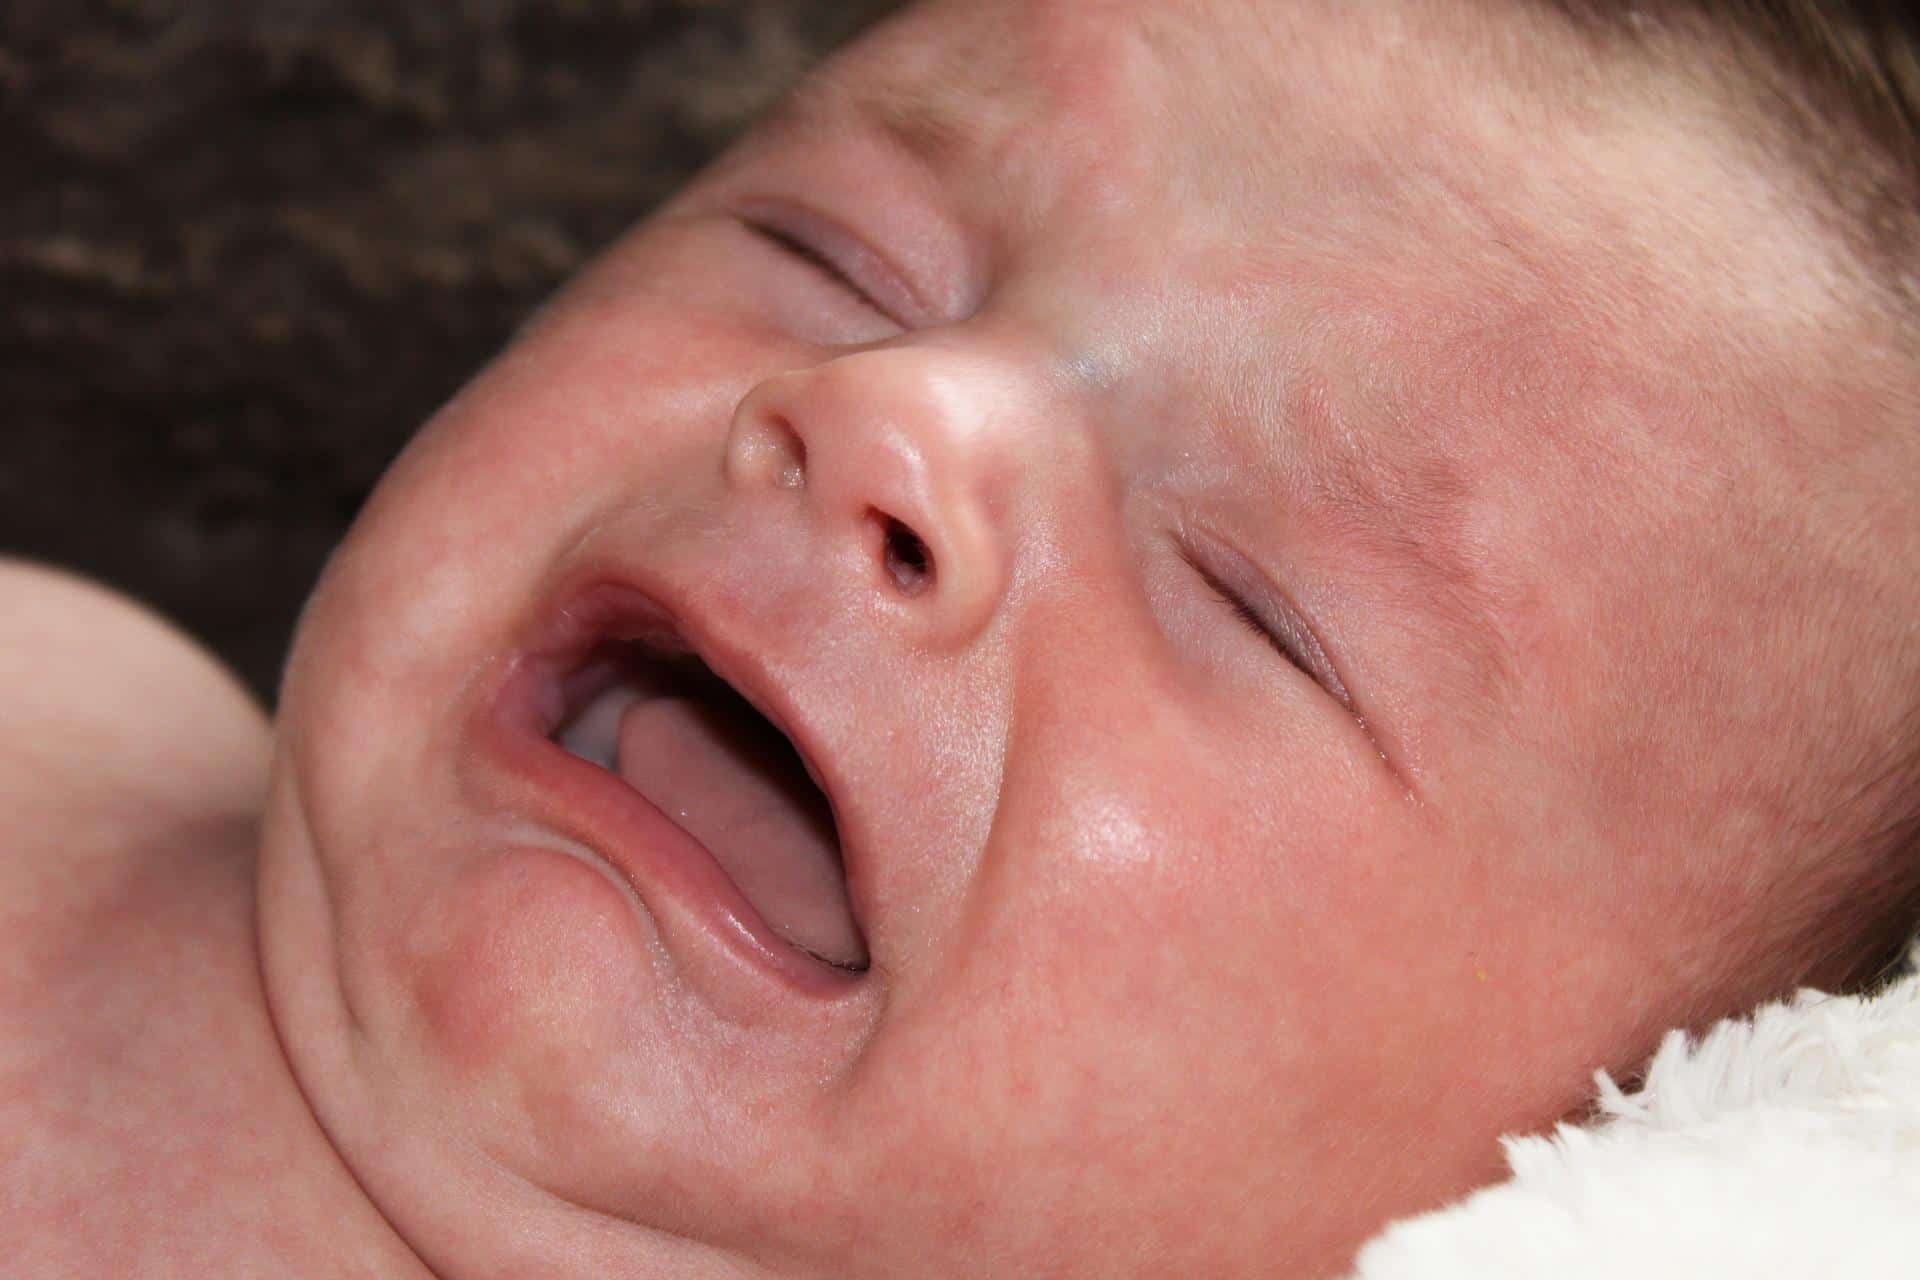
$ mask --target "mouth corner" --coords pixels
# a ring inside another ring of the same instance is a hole
[[[814,762],[781,723],[709,664],[670,610],[631,588],[604,586],[581,592],[555,610],[550,630],[522,651],[504,719],[524,746],[521,773],[534,763],[558,804],[550,817],[616,866],[651,912],[657,893],[682,891],[724,937],[784,971],[803,970],[832,988],[863,979],[872,962],[847,884],[839,824]]]

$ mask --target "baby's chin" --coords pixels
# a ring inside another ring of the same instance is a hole
[[[322,616],[288,687],[263,860],[261,923],[269,990],[292,1062],[328,1133],[395,1220],[424,1213],[452,1187],[477,1198],[552,1196],[620,1218],[706,1238],[723,1229],[781,1238],[779,1219],[821,1189],[835,1099],[820,1083],[850,1062],[874,1016],[874,994],[850,965],[809,957],[757,915],[710,853],[618,773],[561,742],[590,702],[610,689],[564,688],[607,650],[605,634],[581,639],[550,672],[529,661],[479,690],[460,680],[396,681],[369,696],[352,630]],[[741,785],[736,761],[664,783],[694,795]],[[430,690],[461,708],[435,718]],[[642,724],[632,734],[640,743],[665,730]],[[700,736],[668,737],[690,751]],[[732,924],[746,937],[714,937]]]
[[[575,1203],[617,1206],[641,1221],[684,1192],[677,1181],[697,1172],[707,1198],[749,1194],[740,1174],[805,1148],[814,1100],[792,1086],[827,1060],[824,1022],[775,1036],[756,1018],[749,1032],[714,1016],[708,1002],[692,993],[623,886],[573,854],[534,845],[508,845],[477,853],[411,916],[389,971],[401,980],[424,1075],[449,1107],[450,1125],[484,1115],[509,1122],[488,1128],[488,1153],[532,1182]],[[729,1132],[742,1147],[689,1163],[701,1130]],[[740,1126],[746,1116],[756,1117],[757,1133],[780,1141],[756,1140]]]
[[[459,836],[403,853],[454,868],[435,884],[398,883],[389,902],[343,913],[334,938],[308,894],[318,887],[299,865],[312,855],[270,839],[262,947],[272,1002],[292,1064],[325,1130],[386,1215],[454,1274],[498,1265],[496,1256],[458,1256],[463,1244],[447,1235],[449,1200],[495,1205],[499,1219],[550,1230],[555,1198],[624,1221],[711,1241],[717,1225],[774,1241],[813,1177],[831,1116],[815,1081],[829,1050],[819,1041],[827,1022],[770,1035],[764,1020],[734,1025],[693,994],[627,887],[575,854],[537,842],[488,841],[468,826]],[[464,1224],[477,1249],[497,1250],[513,1236]],[[614,1251],[601,1266],[631,1265],[635,1254]]]

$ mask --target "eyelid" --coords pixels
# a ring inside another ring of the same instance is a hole
[[[1191,527],[1182,532],[1181,553],[1211,585],[1255,614],[1278,646],[1324,686],[1350,713],[1355,711],[1353,700],[1315,631],[1289,599],[1273,584],[1251,559],[1223,539],[1203,528]]]
[[[879,311],[904,328],[923,322],[928,308],[898,270],[863,239],[835,221],[812,210],[780,200],[754,199],[740,202],[736,213],[749,228],[818,259],[825,270],[840,277]]]

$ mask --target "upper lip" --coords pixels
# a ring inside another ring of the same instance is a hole
[[[838,828],[849,905],[856,927],[866,932],[869,908],[864,860],[853,845],[845,818],[844,785],[796,699],[753,647],[738,642],[714,614],[660,583],[639,581],[632,572],[599,570],[577,574],[552,595],[520,638],[481,710],[490,727],[519,738],[521,747],[534,745],[527,739],[549,740],[565,705],[560,683],[587,658],[594,646],[611,641],[639,641],[667,653],[686,652],[697,658],[789,740],[811,779],[825,796]],[[618,853],[617,833],[588,833],[590,841],[617,846],[595,850],[604,856]]]

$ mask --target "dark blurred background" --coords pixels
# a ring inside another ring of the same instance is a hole
[[[822,54],[894,4],[887,0],[0,0],[0,550],[64,563],[130,591],[201,636],[269,702],[296,613],[328,552],[410,432],[496,349],[555,284],[697,168]]]

